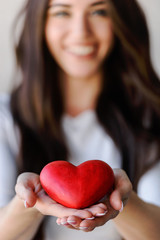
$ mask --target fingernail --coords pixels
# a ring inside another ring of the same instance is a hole
[[[57,225],[61,225],[58,221],[57,223],[56,221]]]
[[[24,200],[24,204],[25,208],[28,208],[29,206],[26,200]]]
[[[95,219],[94,215],[93,217],[87,218],[85,219],[88,220],[94,220]]]
[[[38,193],[41,188],[41,185],[39,183],[35,188],[35,193]]]
[[[84,230],[88,229],[88,227],[79,227],[80,230]]]
[[[98,217],[106,215],[106,214],[108,211],[103,212],[105,213],[97,213],[96,216],[98,216]]]
[[[68,220],[67,222],[72,225],[76,225],[77,224],[76,221],[74,221]]]
[[[123,201],[122,204],[120,211],[119,209],[119,212],[122,212],[124,207],[123,205]]]
[[[61,222],[61,225],[69,225],[69,223],[65,221],[66,222]]]

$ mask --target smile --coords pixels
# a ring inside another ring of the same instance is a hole
[[[95,47],[91,46],[74,46],[70,48],[69,47],[69,52],[75,54],[75,55],[84,56],[89,55],[94,53],[95,49]]]

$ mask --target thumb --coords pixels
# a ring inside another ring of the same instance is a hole
[[[123,209],[123,205],[125,206],[131,193],[132,189],[132,185],[126,173],[121,169],[114,169],[115,181],[115,190],[111,193],[110,198],[110,203],[112,207],[116,210],[122,211]]]
[[[19,174],[15,188],[16,193],[18,197],[24,201],[24,204],[26,208],[34,206],[37,200],[37,196],[36,194],[39,190],[40,192],[41,186],[39,180],[39,175],[32,173],[24,173],[20,175]]]
[[[115,192],[114,190],[110,196],[110,203],[112,207],[116,210],[121,211],[123,207],[123,203],[121,199],[121,195],[120,195],[119,191],[115,190]]]

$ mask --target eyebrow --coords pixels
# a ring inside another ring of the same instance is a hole
[[[55,7],[60,7],[58,6],[62,7],[66,7],[69,8],[72,6],[69,4],[57,3],[53,3],[49,5],[48,8]],[[105,1],[99,1],[91,4],[91,6],[95,6],[105,4],[107,3],[107,0],[103,0]]]
[[[107,3],[107,0],[103,0],[105,1],[99,1],[92,4],[91,5],[91,6],[95,6],[105,4]]]

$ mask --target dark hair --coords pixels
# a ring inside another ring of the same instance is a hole
[[[109,2],[110,6],[110,14],[113,24],[115,39],[114,48],[104,63],[104,78],[102,91],[98,99],[96,111],[100,122],[113,139],[122,153],[123,165],[133,184],[135,190],[139,178],[143,173],[157,161],[160,156],[160,82],[153,69],[150,59],[149,36],[144,14],[138,5],[135,0],[113,0]],[[22,138],[21,142],[20,157],[22,161],[22,166],[21,171],[33,171],[39,173],[44,165],[51,161],[59,159],[63,159],[67,160],[68,151],[63,139],[63,135],[60,124],[61,117],[64,111],[63,99],[57,75],[57,71],[58,67],[47,48],[44,38],[44,31],[48,1],[42,0],[28,0],[25,10],[26,15],[23,29],[16,49],[17,61],[22,73],[22,84],[12,92],[11,105],[14,118],[20,129]]]
[[[105,68],[106,83],[104,80],[104,88],[99,100],[97,108],[99,119],[115,141],[122,152],[123,160],[123,167],[128,174],[133,184],[135,190],[140,176],[153,164],[158,161],[160,154],[160,128],[159,124],[160,116],[160,82],[152,66],[150,58],[150,50],[149,35],[144,13],[134,0],[127,1],[127,0],[120,1],[116,0],[112,0],[110,3],[110,13],[113,24],[115,36],[115,47],[110,56],[106,61]]]
[[[66,148],[63,141],[60,124],[60,120],[63,110],[63,106],[59,83],[57,80],[57,66],[46,46],[44,38],[44,33],[46,14],[48,6],[48,1],[40,0],[29,0],[25,8],[25,12],[26,14],[23,28],[16,50],[17,61],[22,73],[22,83],[12,94],[12,98],[11,103],[14,117],[20,128],[22,137],[21,146],[21,151],[20,156],[23,160],[23,169],[20,171],[34,171],[39,173],[43,166],[49,162],[58,159],[66,159]]]

